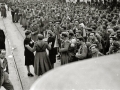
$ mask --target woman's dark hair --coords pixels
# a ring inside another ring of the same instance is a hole
[[[28,30],[25,32],[25,34],[26,36],[30,34],[32,32]]]

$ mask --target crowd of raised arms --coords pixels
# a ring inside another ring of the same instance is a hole
[[[86,0],[89,2],[81,2],[75,3],[67,2],[67,3],[62,0],[60,0],[61,2],[57,0],[44,0],[38,1],[33,0],[23,1],[19,2],[7,2],[8,10],[11,9],[11,11],[12,19],[13,23],[20,23],[20,25],[24,28],[25,32],[24,48],[25,48],[24,54],[25,58],[25,64],[27,67],[28,72],[28,76],[33,76],[33,75],[30,71],[29,65],[33,65],[34,67],[34,71],[37,76],[41,75],[53,68],[56,61],[56,57],[61,60],[61,65],[62,65],[73,62],[101,56],[106,55],[114,54],[116,53],[120,53],[120,8],[119,4],[120,2],[115,3],[113,2],[104,2],[103,4],[102,0],[97,0],[100,2],[92,2],[92,0]],[[3,62],[7,62],[6,58],[5,57],[6,52],[5,49],[5,36],[3,30],[0,29],[0,64],[2,68],[0,68],[0,72],[3,73],[10,73],[6,71],[7,66],[5,66],[5,70],[2,66]],[[2,4],[1,8],[1,17],[5,18],[7,17],[6,12],[5,4]],[[8,85],[3,85],[8,82],[4,80],[3,81],[5,82],[0,82],[0,86],[3,86],[7,88]],[[12,85],[13,84],[9,83],[10,89],[8,90],[14,90]],[[0,80],[2,80],[3,74],[1,74]],[[45,53],[47,48],[49,53]],[[35,54],[32,52],[36,51],[36,53]],[[8,80],[9,82],[9,79],[5,79]]]
[[[30,0],[26,1],[22,0],[19,2],[7,2],[8,10],[10,9],[12,17],[12,22],[15,23],[20,23],[20,25],[24,28],[25,32],[24,47],[25,65],[27,68],[28,73],[27,75],[31,77],[35,76],[30,72],[30,65],[33,65],[35,75],[42,75],[46,72],[54,68],[54,64],[56,61],[56,56],[61,61],[61,65],[65,65],[65,64],[86,59],[91,58],[118,53],[120,53],[120,8],[119,4],[120,2],[115,2],[114,4],[113,0],[108,0],[109,2],[105,1],[107,2],[102,2],[103,0],[94,0],[98,2],[93,2],[93,0],[79,0],[81,1],[76,3],[74,2],[67,2],[67,3],[63,0],[46,0],[40,1],[34,0]],[[13,86],[8,77],[9,70],[8,69],[8,63],[6,58],[5,57],[6,53],[5,42],[5,36],[4,32],[1,28],[0,31],[0,83],[0,87],[3,86],[8,90],[14,90]],[[6,7],[5,9],[5,4],[1,4],[1,8],[0,9],[1,13],[1,17],[6,18],[7,18]],[[49,53],[46,53],[46,49],[47,49]],[[83,2],[86,1],[88,2]],[[32,53],[35,52],[37,53]]]
[[[93,57],[97,57],[101,55],[111,54],[119,52],[120,48],[120,18],[119,7],[113,7],[104,5],[102,2],[98,3],[93,3],[87,2],[89,3],[81,2],[74,4],[76,3],[70,3],[52,2],[52,0],[46,1],[36,1],[30,0],[32,1],[22,2],[17,2],[13,5],[11,6],[11,10],[16,13],[15,14],[13,18],[13,22],[17,22],[19,21],[22,26],[25,30],[29,30],[31,31],[33,35],[40,34],[38,33],[43,34],[46,39],[47,34],[51,34],[48,36],[58,38],[55,40],[59,43],[56,44],[56,41],[54,47],[56,47],[59,53],[61,54],[65,52],[69,53],[68,56],[70,56],[69,60],[70,62],[75,60],[76,57],[77,60],[81,60]],[[34,38],[33,38],[35,42],[38,39]],[[71,60],[73,56],[75,58]],[[66,50],[61,50],[63,48]]]

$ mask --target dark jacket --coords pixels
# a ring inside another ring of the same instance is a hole
[[[57,48],[54,48],[55,38],[56,37],[51,36],[53,37],[49,37],[48,39],[48,43],[52,43],[51,48],[51,50],[49,50],[49,57],[52,64],[56,62],[56,60]]]
[[[0,49],[5,49],[5,36],[4,31],[0,29]]]

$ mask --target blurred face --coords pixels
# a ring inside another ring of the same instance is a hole
[[[61,36],[61,39],[64,40],[65,40],[65,38],[62,34]]]
[[[90,38],[93,39],[94,39],[95,36],[94,33],[90,33]]]
[[[79,25],[79,22],[77,21],[75,21],[75,25]]]
[[[52,36],[49,32],[48,35],[48,37],[51,37]]]
[[[77,39],[77,44],[80,45],[80,41],[81,40]]]
[[[110,35],[112,33],[109,31],[107,31],[108,35]]]
[[[52,25],[52,22],[49,22],[50,25]]]
[[[82,34],[80,32],[76,32],[76,37],[82,36]]]
[[[110,44],[113,43],[113,38],[110,38]]]
[[[118,36],[120,39],[120,32],[118,32],[117,34],[117,38]]]
[[[60,24],[56,23],[56,27],[59,27],[59,25]]]
[[[78,39],[77,40],[77,44],[80,45],[81,45],[83,41]]]
[[[26,38],[31,38],[31,34],[30,34],[26,36],[28,37]]]
[[[97,49],[94,45],[91,49],[92,54],[95,54],[97,51]]]
[[[0,56],[0,58],[3,58],[1,59],[5,58],[6,52],[7,51],[2,50]]]

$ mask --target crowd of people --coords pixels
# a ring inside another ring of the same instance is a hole
[[[54,2],[52,0],[46,1],[38,1],[28,0],[30,1],[22,2],[17,2],[14,4],[9,7],[11,7],[11,11],[12,19],[13,23],[20,23],[20,24],[26,31],[25,33],[26,37],[24,41],[25,53],[25,64],[27,67],[28,72],[28,76],[33,76],[33,75],[30,71],[29,65],[33,65],[34,69],[36,75],[41,75],[55,67],[54,64],[56,61],[56,55],[61,61],[61,65],[64,65],[73,62],[101,56],[106,55],[118,53],[120,52],[120,10],[119,5],[117,6],[109,6],[109,2],[105,4],[101,2],[99,3],[86,2],[72,3],[67,2],[69,3],[58,2],[57,0]],[[48,52],[46,52],[46,49],[48,49]],[[34,52],[36,52],[35,54],[34,56]]]
[[[46,2],[42,1],[38,1],[34,2],[33,1],[29,1],[25,3],[19,3],[13,6],[12,9],[15,13],[13,19],[14,22],[19,22],[27,33],[29,31],[31,39],[36,44],[32,46],[34,47],[28,47],[31,45],[26,44],[25,46],[28,50],[28,51],[32,52],[36,51],[34,62],[34,67],[36,76],[37,75],[41,75],[45,73],[47,71],[53,68],[54,68],[54,64],[56,61],[56,55],[61,61],[61,65],[77,61],[100,56],[112,54],[120,52],[120,17],[119,8],[117,5],[116,7],[108,6],[107,7],[103,4],[96,4],[88,2],[89,3],[81,2],[76,4],[74,3],[66,3],[47,1]],[[49,55],[48,56],[45,49],[48,49],[49,53]],[[46,41],[42,40],[47,37]]]

